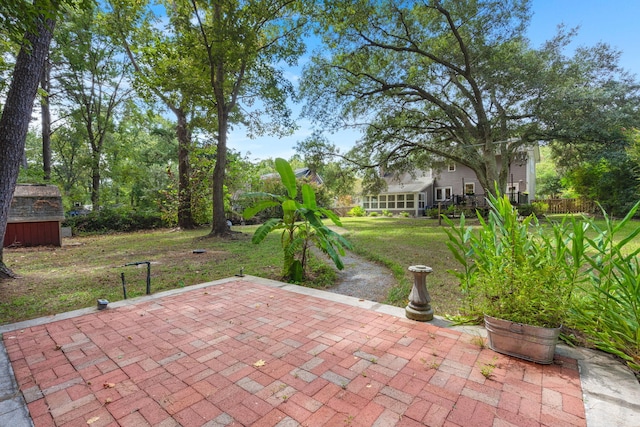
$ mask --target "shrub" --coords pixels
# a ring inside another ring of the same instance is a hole
[[[76,234],[91,233],[128,232],[161,228],[167,226],[160,213],[152,211],[147,211],[143,210],[139,211],[126,207],[121,207],[117,208],[106,208],[92,212],[87,215],[67,218],[63,225],[71,227]]]
[[[376,212],[371,212],[369,215],[372,217],[377,217],[378,215],[378,213]]]
[[[410,216],[408,212],[401,212],[400,215],[401,216],[405,218],[408,218]]]
[[[366,213],[365,209],[361,206],[356,206],[354,207],[347,212],[348,216],[357,217],[362,217],[366,215]]]
[[[438,208],[430,208],[425,211],[425,216],[432,218],[438,218],[439,211]]]
[[[517,206],[517,210],[520,216],[527,217],[533,215],[537,217],[542,217],[548,209],[548,204],[541,202],[534,202],[530,204],[524,204]]]
[[[382,216],[390,217],[394,216],[393,215],[390,211],[385,209],[385,210],[382,211]]]

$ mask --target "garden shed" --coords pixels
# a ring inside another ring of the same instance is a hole
[[[37,246],[48,245],[61,246],[61,223],[64,219],[64,213],[60,191],[55,185],[42,185],[18,184],[15,189],[9,212],[7,227],[2,247],[15,246]]]

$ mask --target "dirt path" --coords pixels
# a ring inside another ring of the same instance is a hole
[[[347,250],[346,255],[342,258],[345,268],[341,271],[336,269],[337,275],[336,284],[332,287],[325,290],[331,292],[346,295],[377,302],[383,302],[386,298],[389,289],[398,284],[391,271],[387,268],[379,264],[370,261]],[[342,234],[347,233],[346,229],[334,226],[329,226],[332,230]]]
[[[326,291],[378,302],[383,302],[386,298],[388,290],[397,284],[397,283],[391,271],[385,267],[367,260],[348,251],[345,256],[342,257],[345,267],[342,271],[337,270],[338,277],[335,285]]]

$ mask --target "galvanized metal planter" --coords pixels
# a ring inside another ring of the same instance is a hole
[[[560,328],[546,328],[517,323],[484,315],[485,327],[488,333],[489,343],[489,348],[497,352],[542,364],[552,364],[556,346],[560,332]]]

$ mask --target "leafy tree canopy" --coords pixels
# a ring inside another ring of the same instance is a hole
[[[616,64],[620,54],[604,44],[578,49],[572,57],[563,53],[576,32],[560,27],[557,35],[539,48],[532,48],[525,34],[530,15],[530,2],[526,0],[435,0],[416,2],[407,0],[349,1],[317,2],[320,28],[324,35],[323,50],[314,56],[312,65],[306,68],[302,88],[308,99],[304,112],[326,127],[360,126],[365,129],[364,137],[349,155],[352,160],[367,166],[385,165],[389,169],[408,169],[446,159],[471,167],[486,192],[492,192],[496,181],[501,189],[506,185],[509,164],[517,152],[541,140],[556,140],[572,144],[610,141],[620,127],[638,121],[638,84]]]

